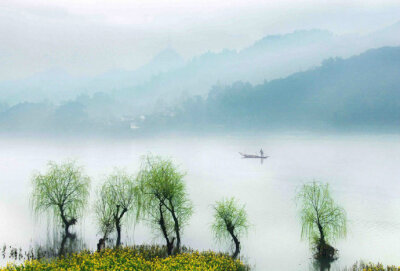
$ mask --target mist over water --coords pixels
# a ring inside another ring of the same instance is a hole
[[[92,203],[95,189],[103,182],[103,177],[112,171],[114,167],[123,167],[135,174],[139,169],[141,156],[150,153],[172,158],[187,174],[185,178],[189,195],[194,205],[194,214],[183,236],[183,244],[201,250],[212,249],[227,251],[229,247],[215,243],[210,232],[212,217],[212,204],[223,197],[235,196],[246,205],[251,225],[248,236],[242,240],[242,254],[256,270],[309,270],[312,265],[308,242],[300,239],[301,228],[295,197],[301,184],[314,180],[329,182],[333,197],[348,213],[348,237],[335,243],[340,255],[339,260],[332,264],[332,270],[339,270],[361,259],[388,264],[400,264],[397,253],[400,249],[400,215],[397,211],[400,206],[400,184],[397,179],[400,174],[400,136],[333,135],[329,136],[313,135],[268,134],[255,136],[233,136],[169,137],[154,139],[114,140],[49,140],[0,138],[0,215],[0,242],[25,248],[34,243],[45,243],[48,233],[46,219],[34,220],[29,205],[29,194],[31,190],[31,178],[34,170],[44,170],[48,160],[62,161],[66,159],[76,159],[92,179]],[[123,230],[122,240],[125,244],[158,243],[163,244],[163,240],[156,238],[143,222]],[[90,249],[94,249],[99,237],[89,205],[82,223],[74,227],[74,231],[81,235]],[[268,158],[262,162],[257,159],[242,159],[237,152],[255,153],[262,147]]]
[[[125,169],[131,174],[138,174],[143,156],[151,154],[171,159],[186,175],[184,179],[194,212],[183,232],[182,245],[198,250],[233,252],[229,244],[216,243],[212,236],[213,203],[232,196],[245,206],[251,226],[247,237],[240,239],[242,259],[254,270],[306,271],[316,269],[308,240],[301,240],[300,212],[295,199],[302,185],[314,181],[328,183],[332,198],[347,213],[347,237],[336,241],[320,238],[319,244],[338,249],[338,259],[332,263],[331,271],[341,271],[360,260],[400,266],[400,181],[400,2],[396,0],[273,1],[251,0],[195,0],[97,1],[0,0],[0,153],[0,267],[7,263],[3,243],[10,255],[21,247],[21,252],[39,248],[50,251],[49,257],[61,255],[61,247],[80,251],[86,248],[94,251],[101,236],[96,223],[93,207],[97,190],[116,167]],[[32,179],[35,173],[46,171],[49,160],[59,163],[74,159],[91,178],[90,198],[84,216],[64,236],[54,217],[34,215],[31,205]],[[164,244],[165,240],[152,231],[148,222],[122,224],[122,245]],[[267,159],[244,159],[239,153],[257,155],[262,147]],[[112,248],[116,240],[109,240]]]

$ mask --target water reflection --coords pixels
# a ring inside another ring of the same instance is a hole
[[[332,263],[337,260],[337,258],[325,257],[318,257],[320,258],[316,258],[313,262],[313,267],[315,271],[330,271],[331,267],[331,263]]]
[[[259,159],[260,160],[260,164],[263,164],[264,160],[265,160],[269,157],[242,157],[242,159]]]
[[[330,271],[331,269],[331,264],[337,260],[338,260],[339,256],[338,255],[338,250],[327,244],[323,244],[322,248],[319,246],[316,247],[317,251],[314,255],[314,257],[313,266],[315,271]]]
[[[24,250],[21,248],[14,247],[4,244],[1,250],[2,258],[8,261],[12,261],[17,263],[21,263],[26,260],[42,259],[44,258],[48,259],[57,257],[62,256],[66,256],[67,254],[79,252],[88,248],[84,240],[75,234],[66,235],[62,234],[54,234],[49,236],[43,243],[36,243],[30,246],[28,250]]]
[[[65,234],[55,233],[51,238],[47,238],[44,244],[39,243],[35,245],[31,251],[32,258],[36,259],[41,258],[52,258],[66,255],[71,253],[75,253],[86,249],[87,247],[82,237],[75,234],[71,234],[67,235]]]
[[[339,137],[259,137],[255,138],[193,138],[137,140],[128,142],[116,141],[27,141],[7,139],[0,140],[0,169],[3,179],[0,183],[0,212],[5,223],[0,223],[0,241],[27,251],[31,245],[31,238],[44,244],[46,237],[46,227],[40,223],[36,228],[29,209],[30,178],[33,171],[42,169],[49,159],[59,161],[69,157],[77,158],[79,162],[87,168],[87,174],[93,177],[93,187],[97,187],[101,182],[103,175],[122,165],[133,172],[139,170],[140,156],[151,151],[157,154],[174,158],[188,174],[186,178],[188,190],[196,210],[185,232],[184,244],[199,250],[222,249],[215,244],[209,229],[209,223],[212,219],[210,212],[210,204],[222,196],[234,196],[245,202],[253,227],[248,236],[243,242],[243,253],[257,270],[296,270],[303,271],[313,269],[309,246],[300,240],[300,225],[294,199],[297,188],[306,181],[315,178],[330,182],[335,197],[346,210],[350,219],[348,238],[337,245],[341,252],[340,258],[330,265],[333,271],[346,266],[350,266],[360,259],[372,260],[393,264],[400,263],[393,251],[400,251],[400,229],[400,216],[393,215],[400,207],[399,191],[400,185],[396,178],[400,175],[400,141],[398,137],[371,137],[367,138]],[[89,214],[75,228],[91,249],[95,249],[100,237],[96,235],[97,229]],[[146,224],[139,224],[135,231],[127,230],[124,236],[127,244],[158,242]],[[254,148],[254,142],[265,147],[272,156],[267,161],[254,159],[242,160],[236,150],[250,150]],[[261,161],[266,165],[260,166]]]
[[[58,256],[64,256],[71,253],[80,251],[84,248],[81,248],[82,244],[84,247],[82,240],[77,238],[76,235],[64,235],[62,236],[60,244],[56,247],[58,247]]]

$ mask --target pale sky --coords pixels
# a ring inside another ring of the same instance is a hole
[[[400,20],[400,0],[337,0],[268,0],[238,0],[234,1],[222,0],[125,0],[0,0],[0,80],[20,78],[55,67],[64,69],[73,74],[80,75],[94,75],[113,69],[134,69],[147,62],[158,52],[169,45],[187,59],[210,50],[219,51],[225,48],[232,49],[240,49],[269,34],[285,33],[300,29],[310,29],[315,28],[326,29],[338,34],[356,33],[363,34],[388,26]]]

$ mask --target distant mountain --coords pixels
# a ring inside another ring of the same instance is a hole
[[[133,71],[117,69],[92,77],[79,77],[73,76],[60,69],[51,69],[25,79],[0,82],[0,104],[7,104],[11,106],[22,102],[35,103],[47,102],[59,105],[85,95],[91,97],[98,93],[102,93],[111,99],[105,112],[112,112],[112,117],[143,114],[148,114],[155,111],[161,112],[167,107],[174,104],[178,104],[188,96],[197,95],[205,96],[213,85],[228,85],[238,81],[248,82],[252,84],[261,84],[265,81],[287,77],[291,74],[318,66],[325,59],[332,57],[348,57],[362,52],[368,49],[390,45],[399,45],[400,22],[391,26],[364,36],[350,35],[337,36],[326,30],[313,29],[309,30],[301,30],[281,35],[267,35],[246,48],[238,51],[225,49],[219,52],[207,52],[185,62],[179,54],[171,48],[164,49],[146,64]],[[94,98],[90,103],[93,110],[89,115],[95,115],[105,117],[101,109],[94,107]]]
[[[334,35],[330,32],[325,30],[316,29],[312,30],[299,30],[292,33],[281,35],[270,35],[263,38],[257,41],[250,47],[243,50],[242,53],[250,50],[268,51],[272,50],[281,49],[285,47],[302,46],[320,42],[331,39]]]
[[[0,114],[0,131],[5,132],[11,131],[15,132],[38,131],[44,131],[48,124],[48,118],[52,113],[54,109],[51,105],[44,103],[20,103],[6,110]]]
[[[368,39],[370,44],[374,47],[381,47],[386,45],[396,46],[400,46],[400,20],[392,25],[374,32],[366,36],[366,39]]]
[[[119,96],[98,92],[91,95],[81,95],[74,99],[56,104],[49,102],[25,102],[14,105],[0,104],[0,133],[17,134],[46,134],[67,135],[80,134],[109,135],[129,135],[149,132],[153,133],[171,131],[191,131],[202,132],[218,130],[227,131],[315,130],[336,129],[342,131],[363,129],[400,131],[400,47],[382,47],[348,58],[331,58],[324,60],[320,66],[279,79],[272,80],[256,85],[247,82],[239,81],[229,85],[219,84],[213,86],[205,96],[189,95],[174,106],[163,103],[160,99],[155,108],[133,109],[129,100],[123,102]],[[68,76],[58,70],[53,78]],[[231,55],[232,51],[226,51],[225,55]],[[41,80],[39,75],[35,80]]]
[[[385,38],[384,41],[379,41],[378,34],[393,32],[397,27],[392,27],[390,31],[386,28],[365,36],[349,35],[337,36],[326,30],[313,29],[309,30],[301,30],[282,35],[269,35],[257,41],[252,45],[239,51],[225,49],[218,53],[208,52],[193,59],[180,68],[154,77],[145,83],[133,88],[121,90],[117,96],[140,95],[140,99],[146,99],[150,93],[153,98],[174,100],[183,93],[187,95],[205,95],[214,84],[230,84],[236,81],[245,81],[254,84],[259,84],[265,81],[285,77],[296,72],[303,71],[320,65],[323,60],[332,57],[347,57],[364,52],[369,49],[388,45],[393,46],[399,45],[397,35]]]
[[[181,56],[174,50],[172,48],[168,47],[162,51],[157,54],[150,62],[142,67],[141,70],[146,72],[151,76],[156,76],[162,73],[174,71],[175,70],[182,67],[185,63],[185,62]]]
[[[120,89],[133,88],[145,84],[153,78],[158,76],[163,73],[173,72],[178,69],[184,66],[185,62],[181,56],[176,51],[169,47],[161,51],[146,64],[133,71],[117,70],[113,70],[95,77],[91,80],[90,80],[86,86],[87,89],[92,88],[95,84],[97,92],[98,91],[108,92]]]
[[[103,74],[93,77],[79,77],[70,75],[66,71],[59,68],[53,68],[36,74],[25,79],[0,82],[0,102],[5,102],[12,104],[23,102],[34,102],[51,101],[57,103],[73,99],[82,94],[86,94],[91,95],[97,92],[103,92],[110,93],[118,89],[132,88],[145,83],[162,73],[170,72],[183,66],[185,62],[181,56],[171,48],[166,48],[158,54],[148,63],[134,71],[118,70],[113,70]]]
[[[46,71],[38,73],[25,79],[0,82],[0,102],[6,102],[10,104],[14,104],[22,102],[41,102],[46,100],[53,101],[61,101],[75,98],[81,91],[81,88],[87,80],[86,78],[74,77],[63,70],[58,68],[53,68]]]
[[[386,47],[370,50],[364,53],[347,59],[333,58],[324,61],[322,65],[316,68],[303,72],[296,73],[283,79],[274,80],[254,86],[248,83],[237,82],[230,86],[215,86],[209,93],[207,98],[195,97],[189,98],[182,105],[167,113],[147,116],[146,121],[141,125],[149,129],[198,129],[205,130],[215,128],[231,130],[240,129],[259,130],[282,129],[338,129],[342,130],[361,129],[400,129],[400,47]]]
[[[286,76],[294,72],[317,65],[326,57],[335,56],[337,55],[326,49],[334,37],[330,32],[321,30],[304,30],[282,35],[266,36],[249,47],[239,51],[225,49],[218,53],[209,52],[194,58],[180,69],[169,73],[163,74],[142,87],[159,95],[178,93],[185,91],[191,94],[206,94],[210,87],[218,82],[225,84],[240,80],[248,81],[254,83],[258,83],[262,82],[266,79],[272,79]]]
[[[303,69],[317,65],[325,58],[334,55],[328,48],[335,36],[328,31],[316,30],[303,30],[284,35],[267,37],[257,42],[253,45],[241,51],[225,50],[217,53],[207,52],[185,63],[179,55],[171,49],[166,49],[159,54],[150,62],[134,72],[117,72],[96,77],[93,81],[93,85],[97,85],[96,90],[110,93],[118,103],[120,108],[137,108],[136,112],[148,113],[160,109],[158,105],[163,104],[179,103],[182,97],[193,95],[206,95],[209,89],[216,83],[229,84],[239,80],[248,81],[254,83],[259,83],[265,80],[285,76]]]

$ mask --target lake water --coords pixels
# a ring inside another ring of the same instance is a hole
[[[346,210],[348,218],[348,234],[346,239],[337,241],[334,246],[339,249],[340,259],[332,265],[332,270],[339,270],[361,259],[388,264],[400,265],[400,136],[344,136],[267,135],[263,136],[174,137],[155,139],[112,140],[49,140],[0,138],[0,243],[25,248],[34,243],[44,241],[48,232],[45,221],[33,219],[29,205],[32,173],[36,170],[44,171],[48,160],[61,161],[68,158],[77,159],[92,179],[92,191],[114,167],[124,167],[132,172],[138,172],[141,156],[150,153],[170,157],[187,173],[185,178],[189,194],[194,204],[195,212],[183,235],[183,243],[196,249],[210,249],[225,250],[229,247],[215,244],[210,231],[212,220],[212,204],[221,198],[234,196],[246,205],[251,226],[248,236],[242,240],[242,253],[257,270],[311,270],[311,253],[307,242],[300,239],[300,224],[295,199],[296,192],[302,183],[314,180],[329,182],[334,199]],[[141,223],[135,227],[125,228],[122,238],[125,243],[163,243]],[[89,247],[94,249],[99,237],[89,208],[86,216],[77,229],[83,236]],[[262,163],[257,159],[242,159],[237,152],[254,153],[261,148],[270,157]]]

